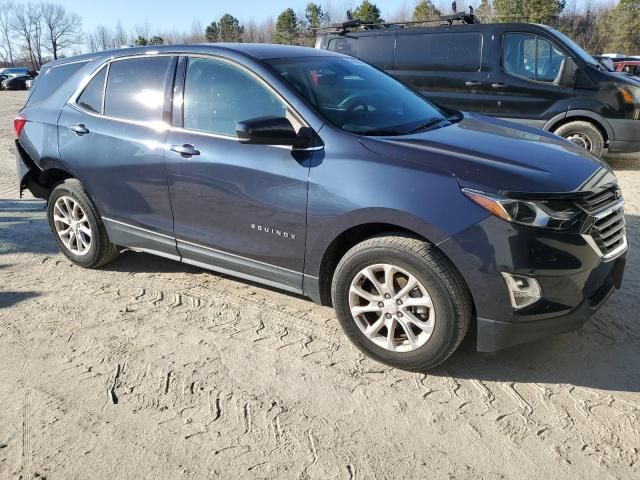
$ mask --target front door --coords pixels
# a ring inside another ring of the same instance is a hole
[[[295,126],[302,123],[269,87],[253,74],[225,60],[208,57],[194,57],[181,60],[176,88],[183,91],[182,107],[176,105],[173,121],[181,124],[170,132],[167,141],[167,167],[174,218],[174,228],[178,249],[185,262],[230,272],[296,291],[301,291],[305,245],[307,193],[310,151],[293,151],[287,147],[240,144],[234,129],[237,122],[268,115],[287,116]]]
[[[492,87],[488,92],[488,99],[486,103],[486,114],[512,120],[525,119],[528,124],[541,127],[552,117],[568,109],[571,98],[575,96],[574,87],[560,85],[560,75],[563,62],[574,62],[571,58],[547,38],[535,34],[503,31],[499,28],[494,41],[502,44],[496,46],[496,51],[501,53],[493,56],[494,64],[492,70],[490,83]]]

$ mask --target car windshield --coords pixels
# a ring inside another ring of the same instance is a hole
[[[364,135],[402,135],[447,125],[449,121],[438,108],[419,95],[388,75],[361,61],[353,58],[334,56],[317,56],[311,57],[273,59],[266,61],[329,120],[334,125],[348,132]]]

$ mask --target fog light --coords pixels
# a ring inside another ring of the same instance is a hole
[[[533,304],[541,298],[541,290],[538,282],[534,278],[502,272],[504,278],[509,291],[512,306],[516,310],[526,307]]]

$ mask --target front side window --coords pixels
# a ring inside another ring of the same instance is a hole
[[[106,78],[107,67],[105,66],[95,75],[87,85],[79,97],[76,103],[83,108],[95,113],[102,113],[104,90],[104,85]]]
[[[509,74],[531,80],[552,83],[557,82],[563,62],[568,58],[549,41],[535,34],[505,34],[503,42],[503,54],[502,63],[504,71]]]
[[[249,74],[237,68],[222,62],[201,58],[191,58],[188,63],[185,83],[183,115],[183,128],[236,137],[236,123],[264,116],[274,116],[283,117],[287,114],[285,105],[264,85]]]
[[[162,120],[165,85],[171,58],[167,56],[136,58],[114,61],[110,65],[104,104],[104,114],[108,116],[130,120],[150,122],[158,122]]]
[[[444,126],[445,118],[437,108],[423,97],[390,76],[357,59],[334,56],[315,56],[309,57],[275,59],[267,61],[291,86],[301,94],[326,118],[334,125],[348,132],[364,135],[401,135],[439,126]]]

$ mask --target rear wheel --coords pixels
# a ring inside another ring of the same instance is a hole
[[[118,253],[117,247],[110,242],[105,228],[96,208],[80,182],[75,179],[67,179],[53,189],[48,200],[47,214],[50,227],[60,248],[67,258],[77,265],[87,268],[97,268],[111,261],[117,257]]]
[[[595,155],[601,156],[604,150],[604,137],[598,128],[590,122],[584,121],[573,121],[560,126],[553,132],[577,145],[581,146]]]
[[[457,348],[467,332],[471,317],[471,300],[467,289],[457,272],[446,258],[431,244],[420,239],[390,234],[371,238],[357,245],[347,252],[336,268],[332,286],[332,299],[341,326],[352,342],[365,353],[377,360],[392,366],[413,371],[424,371],[445,361]]]

